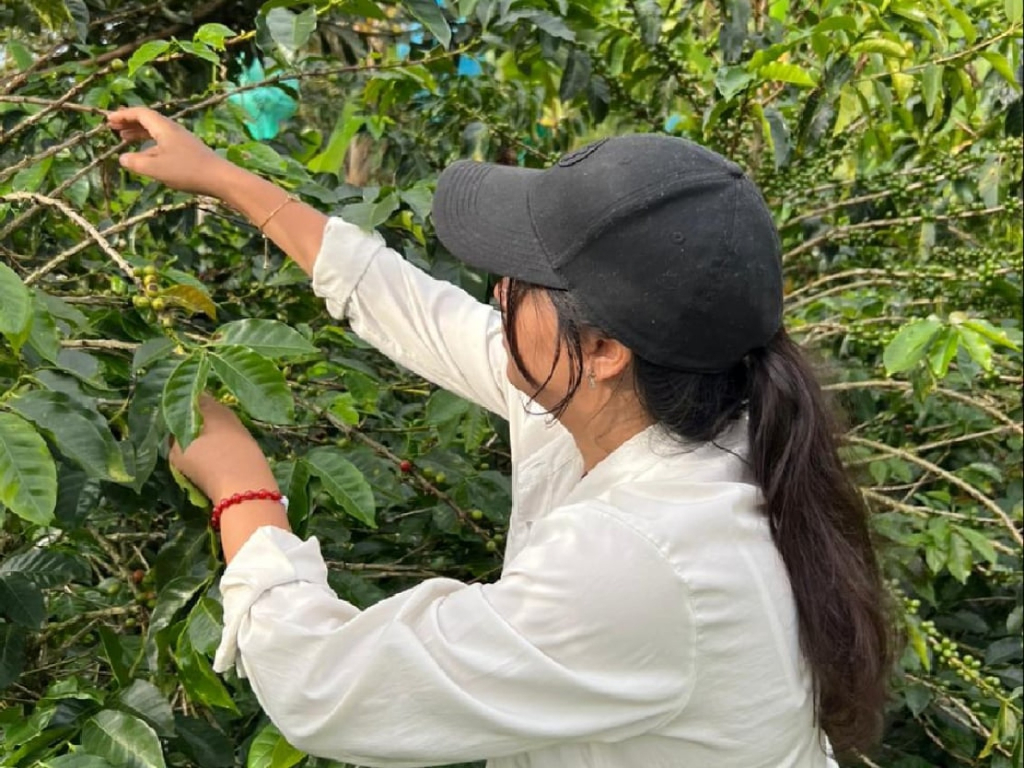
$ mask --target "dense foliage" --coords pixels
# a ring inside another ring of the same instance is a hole
[[[198,428],[194,397],[206,387],[240,408],[276,465],[296,531],[321,539],[337,593],[362,607],[433,574],[468,580],[496,577],[509,501],[504,427],[481,410],[398,369],[329,318],[300,273],[232,211],[124,175],[114,159],[121,148],[103,124],[102,110],[126,104],[151,104],[180,119],[233,160],[267,175],[313,204],[383,233],[410,260],[484,298],[487,280],[456,265],[434,241],[428,214],[434,177],[459,156],[538,166],[592,137],[630,131],[664,131],[701,140],[744,163],[766,191],[784,236],[789,328],[821,359],[850,420],[844,449],[870,503],[906,647],[898,666],[884,745],[847,763],[902,768],[1022,765],[1022,450],[1021,0],[601,0],[378,0],[147,2],[140,0],[39,0],[0,8],[0,765],[64,768],[329,764],[292,750],[266,720],[245,682],[210,671],[220,626],[217,547],[201,499],[174,480],[163,461],[169,431],[187,441]]]

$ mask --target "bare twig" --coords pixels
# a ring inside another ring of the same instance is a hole
[[[105,229],[100,232],[103,237],[108,238],[142,222],[167,212],[185,209],[197,204],[195,199],[185,202],[160,205],[124,220]],[[59,253],[40,269],[48,273],[65,262],[70,258],[94,244],[92,240],[84,240]],[[81,300],[82,303],[88,303],[92,297],[67,297],[66,301]]]
[[[953,399],[979,409],[1002,423],[1007,425],[1019,434],[1024,435],[1024,426],[992,406],[957,391],[939,387],[932,391],[938,394]],[[856,382],[842,382],[825,385],[824,389],[832,391],[838,391],[860,389],[893,389],[905,391],[912,391],[912,385],[907,382],[892,380],[868,380]]]
[[[428,64],[441,60],[448,59],[468,51],[473,46],[464,46],[459,48],[446,51],[416,60],[405,60],[394,62],[366,62],[361,64],[322,68],[301,72],[284,72],[247,85],[237,86],[213,95],[184,107],[173,114],[172,118],[177,119],[216,105],[226,100],[232,95],[287,81],[300,80],[330,75],[372,71],[379,71],[409,68]],[[168,102],[155,107],[169,106],[175,102]]]
[[[106,70],[100,69],[83,78],[59,98],[38,112],[20,121],[5,133],[0,133],[0,144],[10,140],[15,136],[58,110],[67,106],[69,102],[81,93],[100,77],[106,74]],[[0,100],[9,101],[15,97],[0,97]]]
[[[74,146],[81,142],[109,129],[106,123],[101,123],[91,129],[77,132],[61,143],[53,145],[42,152],[25,158],[21,161],[0,171],[0,181],[6,180],[25,168]],[[0,235],[1,240],[7,235]]]
[[[790,260],[831,240],[843,237],[851,233],[864,230],[913,225],[926,222],[943,222],[985,216],[1005,211],[1007,207],[999,205],[979,210],[967,210],[954,214],[930,216],[919,215],[888,219],[879,219],[834,227],[819,235],[808,240],[784,254],[783,260]]]
[[[70,348],[104,349],[111,350],[134,351],[141,345],[138,343],[107,339],[70,339],[61,341],[62,346]]]
[[[60,200],[34,193],[20,192],[12,192],[0,196],[0,200],[10,201],[27,200],[58,209],[88,234],[101,249],[124,271],[126,275],[141,287],[141,283],[137,278],[132,267],[110,244],[96,228],[80,215]],[[29,275],[24,281],[28,286],[37,280],[53,268],[49,265],[45,265]]]
[[[957,487],[975,499],[999,518],[1018,546],[1024,545],[1024,537],[1004,510],[990,498],[972,485],[939,466],[908,451],[865,438],[849,435],[844,438],[847,443],[869,447],[878,452],[890,454],[910,463],[915,464],[937,475],[947,482]]]
[[[58,100],[26,96],[0,94],[0,103],[9,103],[58,108],[64,110],[102,116],[106,114],[106,110],[96,107],[74,103],[64,102],[64,97]],[[20,130],[21,122],[14,127]],[[0,141],[8,137],[6,137],[0,137]]]
[[[63,40],[53,46],[28,67],[24,70],[11,76],[0,84],[3,93],[10,93],[20,87],[29,80],[29,78],[41,69],[50,61],[69,47]]]

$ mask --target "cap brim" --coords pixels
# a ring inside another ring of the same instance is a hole
[[[432,210],[432,216],[438,237],[447,250],[466,264],[494,274],[553,288],[567,288],[565,280],[555,273],[535,232],[530,214],[530,190],[544,171],[469,161],[459,161],[446,168],[438,180]]]

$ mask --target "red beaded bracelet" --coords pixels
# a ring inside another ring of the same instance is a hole
[[[210,524],[214,531],[219,531],[221,517],[225,509],[242,502],[253,500],[265,500],[281,502],[287,511],[287,498],[280,492],[267,489],[260,489],[236,493],[223,499],[215,505],[211,513]]]

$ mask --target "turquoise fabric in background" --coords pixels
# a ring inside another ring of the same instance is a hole
[[[279,135],[284,126],[297,112],[298,103],[282,86],[297,90],[299,81],[292,79],[262,87],[258,87],[232,94],[228,97],[228,101],[239,106],[248,114],[244,124],[254,140],[263,141],[272,139]],[[241,87],[261,82],[266,79],[265,71],[259,58],[255,57],[246,65],[244,55],[238,59],[242,65],[236,84]]]

